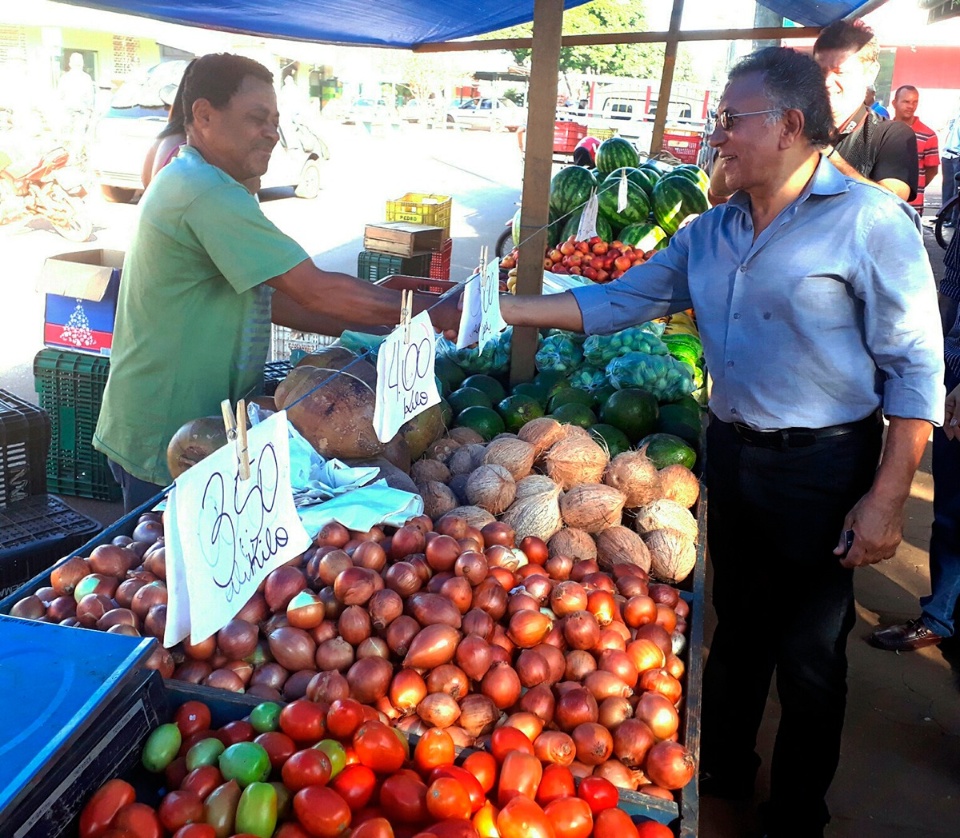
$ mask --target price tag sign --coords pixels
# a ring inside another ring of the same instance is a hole
[[[596,225],[598,210],[598,201],[595,189],[593,190],[590,197],[585,204],[580,220],[576,237],[577,241],[587,241],[593,237],[597,236]]]
[[[501,314],[499,298],[499,259],[495,259],[492,263],[487,264],[486,269],[481,277],[479,290],[480,298],[481,314],[478,337],[479,351],[482,352],[488,343],[495,340],[506,326]]]
[[[435,378],[435,331],[428,314],[425,310],[410,320],[409,341],[405,335],[406,328],[401,325],[386,338],[378,351],[376,401],[373,424],[378,438],[383,443],[390,442],[404,423],[440,401]]]
[[[467,280],[463,294],[462,310],[456,346],[461,349],[474,345],[479,339],[480,322],[482,314],[481,301],[481,288],[482,274],[475,274]]]
[[[628,194],[628,180],[626,170],[626,168],[622,169],[618,187],[618,198],[617,211],[622,212],[627,208],[629,195]]]
[[[299,521],[290,486],[289,443],[286,411],[280,411],[247,431],[250,477],[246,480],[240,479],[236,445],[228,444],[189,469],[177,479],[168,508],[169,532],[166,537],[169,600],[168,611],[174,617],[167,622],[164,645],[169,647],[189,635],[192,643],[199,643],[219,630],[236,615],[270,572],[305,551],[312,541]]]

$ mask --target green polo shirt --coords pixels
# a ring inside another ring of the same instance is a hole
[[[140,204],[141,217],[123,268],[109,376],[94,439],[94,447],[138,479],[163,486],[172,480],[165,461],[169,439],[185,422],[198,417],[220,414],[220,402],[227,397],[232,403],[259,390],[269,345],[272,289],[263,284],[309,258],[305,250],[265,218],[254,196],[222,170],[207,163],[197,151],[186,146],[175,160],[157,175]]]

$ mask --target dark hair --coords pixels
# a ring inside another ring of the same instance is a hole
[[[902,85],[895,90],[894,99],[898,98],[902,91],[907,91],[915,93],[919,95],[919,91],[915,86],[911,85]]]
[[[815,56],[820,51],[834,50],[852,51],[856,53],[862,53],[861,60],[868,64],[879,60],[879,43],[872,29],[860,20],[851,21],[841,20],[829,25],[822,30],[814,45],[813,52]]]
[[[185,73],[182,83],[182,107],[186,126],[193,121],[192,107],[195,101],[206,98],[216,110],[225,108],[246,77],[251,76],[269,84],[273,84],[273,74],[260,63],[246,57],[227,53],[207,54],[194,60]]]
[[[185,117],[183,103],[183,97],[186,79],[196,61],[194,58],[188,64],[177,88],[168,116],[167,124],[157,136],[157,139],[184,133],[185,125]]]
[[[813,145],[822,146],[829,144],[834,122],[822,71],[811,57],[789,48],[781,47],[768,47],[748,55],[736,64],[729,74],[728,83],[739,77],[755,73],[762,75],[763,88],[772,105],[781,111],[792,109],[800,110],[804,117],[803,133]]]

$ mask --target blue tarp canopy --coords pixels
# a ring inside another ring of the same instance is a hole
[[[234,32],[313,42],[412,48],[419,45],[467,38],[533,20],[534,0],[234,0],[228,3],[221,0],[64,0],[71,4],[176,23]],[[763,5],[791,20],[806,25],[824,25],[844,17],[867,4],[861,0],[763,0]],[[565,0],[564,8],[572,8],[584,4],[589,0]]]

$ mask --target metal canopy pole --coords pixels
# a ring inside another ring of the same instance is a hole
[[[679,36],[684,0],[674,0],[666,43],[662,75],[659,91],[650,149],[651,156],[659,153],[662,149],[671,91],[679,42]]]
[[[542,291],[543,262],[547,239],[546,228],[549,222],[549,188],[552,169],[553,143],[563,11],[563,0],[535,0],[533,37],[523,183],[521,202],[521,243],[517,279],[517,295],[539,295]],[[534,361],[537,345],[537,330],[529,327],[515,328],[513,332],[510,373],[512,383],[531,380],[535,372]]]

